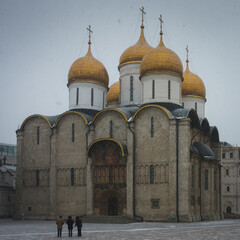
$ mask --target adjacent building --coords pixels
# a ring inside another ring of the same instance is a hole
[[[234,146],[226,142],[222,142],[222,193],[223,201],[222,206],[223,212],[224,212],[228,214],[234,213],[232,214],[240,214],[240,147]]]

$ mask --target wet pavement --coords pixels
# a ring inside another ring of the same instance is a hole
[[[119,224],[109,224],[83,223],[82,235],[81,239],[96,240],[94,239],[115,240],[123,240],[127,239],[138,240],[151,240],[155,239],[162,240],[213,240],[217,239],[222,240],[240,240],[240,220],[223,220],[221,221],[186,223],[170,223],[148,222],[139,223]],[[37,240],[57,239],[56,228],[55,221],[45,221],[33,220],[15,221],[11,219],[0,219],[0,240],[39,239]],[[62,236],[62,239],[69,239],[66,224],[64,224]],[[78,239],[77,234],[77,230],[75,227],[73,231],[73,237],[70,239]]]

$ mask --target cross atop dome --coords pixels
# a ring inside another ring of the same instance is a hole
[[[91,33],[93,33],[93,31],[91,29],[91,25],[88,25],[90,26],[86,29],[89,31],[89,41],[88,43],[90,46],[91,42]]]
[[[161,14],[159,19],[160,21],[160,35],[162,36],[163,35],[162,28],[162,24],[164,23],[162,19],[162,15]]]
[[[186,62],[188,63],[189,62],[188,55],[189,52],[188,45],[186,47]]]
[[[142,12],[142,23],[141,28],[144,28],[143,21],[144,23],[144,13],[146,16],[146,11],[145,13],[144,8],[143,5],[141,9],[140,7],[140,11]]]

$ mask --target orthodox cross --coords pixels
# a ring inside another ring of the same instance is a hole
[[[146,16],[145,10],[144,12],[144,8],[143,5],[141,9],[140,7],[140,11],[142,12],[142,27],[143,25],[144,17],[144,13]]]
[[[162,24],[164,23],[162,19],[162,15],[161,14],[159,19],[160,21],[160,35],[164,34],[162,32]]]
[[[88,25],[90,26],[86,29],[89,31],[89,44],[91,44],[91,33],[93,33],[93,31],[91,29],[91,25]]]
[[[189,52],[188,45],[186,47],[186,54],[187,58],[186,62],[188,63],[189,62],[188,55]]]

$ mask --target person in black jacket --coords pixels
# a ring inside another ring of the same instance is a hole
[[[68,229],[69,237],[72,237],[72,231],[74,223],[74,221],[73,221],[71,216],[69,216],[67,221]]]
[[[77,226],[78,232],[78,236],[81,236],[81,234],[82,222],[79,216],[77,216],[75,222],[75,226]]]

